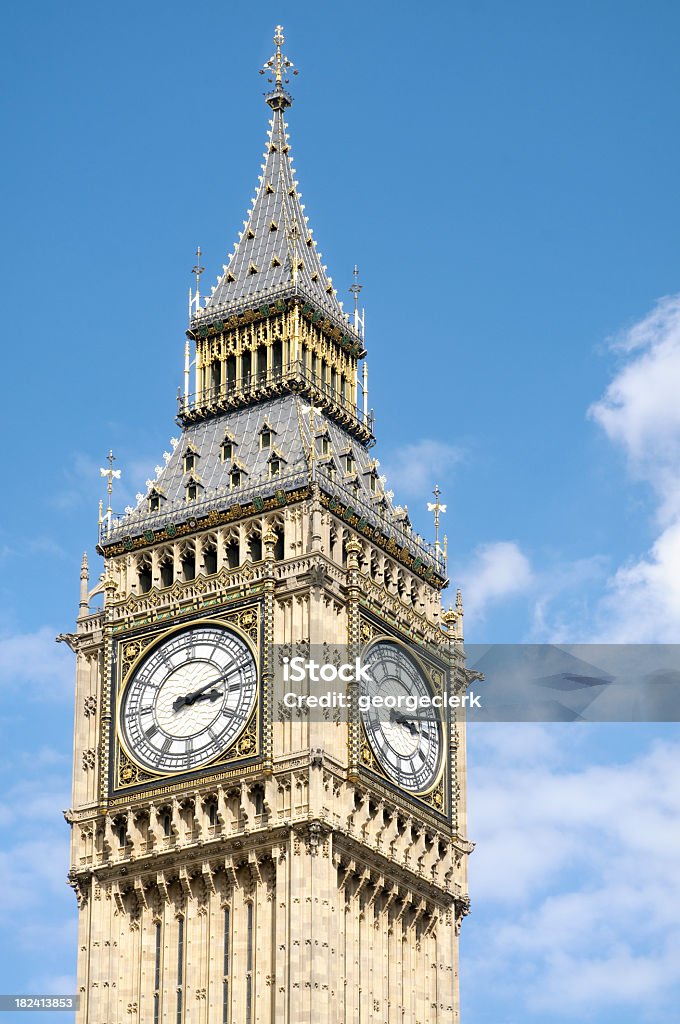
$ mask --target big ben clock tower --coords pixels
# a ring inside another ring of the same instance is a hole
[[[98,549],[105,562],[100,584],[90,591],[87,561],[83,560],[77,633],[68,638],[77,658],[70,882],[78,900],[78,1023],[97,1024],[432,1024],[459,1020],[458,933],[467,908],[464,724],[430,700],[448,688],[465,689],[461,602],[443,612],[440,593],[447,584],[443,554],[413,533],[406,509],[394,505],[372,455],[373,423],[368,407],[363,323],[343,312],[303,212],[284,118],[291,104],[281,28],[277,28],[266,97],[271,117],[259,184],[241,234],[209,299],[192,296],[183,390],[177,415],[181,430],[135,509],[102,517]],[[281,649],[329,650],[336,644],[362,650],[370,679],[368,696],[415,695],[427,711],[385,712],[375,700],[343,719],[280,714],[273,683]],[[96,591],[103,593],[103,607],[90,607]]]

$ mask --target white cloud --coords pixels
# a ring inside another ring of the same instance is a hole
[[[483,979],[486,991],[494,990],[505,1005],[511,1001],[520,1020],[603,1020],[620,1009],[632,1015],[615,1019],[665,1021],[680,995],[677,967],[680,939],[680,743],[659,743],[624,764],[579,764],[576,754],[585,734],[575,726],[478,726],[470,729],[470,835],[478,844],[471,858],[470,873],[473,908],[466,955],[462,959],[465,986],[470,990]]]
[[[64,974],[75,962],[77,909],[75,898],[66,881],[69,864],[69,828],[61,812],[70,800],[69,758],[50,748],[40,748],[32,758],[19,753],[13,762],[7,757],[2,764],[2,801],[0,808],[0,870],[3,882],[0,892],[0,917],[7,922],[2,949],[6,969],[6,989],[10,970],[12,991],[26,992],[35,991],[71,993],[75,991],[73,978]]]
[[[659,642],[676,643],[680,634],[680,517],[661,533],[646,556],[619,568],[608,584],[608,591],[600,602],[597,617],[597,640],[609,642]]]
[[[626,360],[608,387],[603,398],[591,406],[589,413],[603,428],[612,440],[622,445],[636,471],[643,477],[665,488],[665,472],[671,470],[676,479],[680,452],[680,402],[678,398],[678,382],[680,378],[680,294],[662,299],[649,315],[613,343],[613,349],[623,355]]]
[[[624,362],[601,399],[588,411],[614,442],[622,446],[634,475],[650,484],[657,495],[660,534],[644,556],[620,567],[611,578],[596,615],[595,639],[613,642],[676,642],[680,618],[680,298],[679,294],[661,300],[648,316],[632,327],[613,347],[624,357]]]
[[[462,589],[466,613],[478,623],[482,620],[489,606],[493,603],[511,598],[526,592],[531,588],[534,577],[529,560],[516,543],[511,541],[497,541],[480,545],[473,552],[468,562],[455,569],[456,582]]]
[[[389,487],[395,489],[397,501],[402,494],[407,497],[417,496],[424,503],[429,500],[433,487],[437,482],[446,491],[446,481],[450,479],[453,469],[463,458],[462,449],[436,440],[424,439],[404,446],[389,459],[384,467]],[[443,494],[444,502],[448,495]]]

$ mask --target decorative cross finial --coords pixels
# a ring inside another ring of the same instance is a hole
[[[200,278],[205,269],[201,264],[201,248],[199,244],[196,251],[196,262],[191,271],[196,280],[196,288],[194,292],[189,288],[189,321],[191,319],[194,308],[198,314],[200,307]]]
[[[284,42],[283,27],[277,24],[273,40],[277,49],[275,53],[263,66],[259,74],[269,74],[268,81],[274,85],[274,91],[266,95],[266,102],[274,109],[283,109],[292,103],[291,97],[285,92],[284,85],[290,81],[286,76],[289,70],[293,68],[293,75],[299,74],[293,64],[282,52],[282,47]]]
[[[433,493],[435,497],[435,503],[428,502],[427,506],[427,510],[434,513],[435,537],[435,547],[438,553],[440,549],[439,534],[439,517],[441,513],[445,513],[447,509],[446,504],[441,504],[439,500],[441,493],[438,484],[436,484]]]
[[[276,85],[278,86],[282,85],[282,72],[281,72],[283,57],[281,49],[285,40],[283,33],[283,26],[277,25],[275,29],[274,41],[276,48],[276,53],[274,57],[276,70]]]
[[[108,504],[107,513],[111,513],[111,498],[112,494],[113,480],[121,478],[121,471],[113,469],[113,464],[116,459],[111,449],[108,455],[109,468],[100,468],[100,476],[107,478],[107,484]]]
[[[202,252],[199,244],[196,251],[196,257],[197,261],[191,272],[195,275],[196,281],[196,297],[199,294],[200,278],[205,269],[200,263]]]
[[[354,320],[355,328],[358,332],[359,318],[359,310],[358,306],[359,294],[361,291],[363,286],[359,282],[359,274],[358,265],[355,264],[353,272],[354,281],[349,290],[353,295],[354,301]]]

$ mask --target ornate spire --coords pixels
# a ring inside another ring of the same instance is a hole
[[[265,97],[273,112],[257,190],[238,240],[223,269],[223,273],[203,307],[195,310],[191,327],[227,317],[256,302],[260,304],[294,296],[310,302],[345,333],[357,333],[345,312],[320,257],[302,204],[292,160],[284,113],[293,101],[284,88],[288,81],[286,74],[294,66],[282,52],[283,31],[278,25],[275,36],[276,52],[264,66],[262,73],[269,73],[273,88]]]

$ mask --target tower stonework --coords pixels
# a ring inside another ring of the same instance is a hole
[[[292,101],[285,87],[288,68],[278,28],[266,99],[272,114],[257,192],[238,242],[207,302],[193,295],[188,340],[195,355],[195,385],[191,391],[188,364],[178,412],[179,433],[136,508],[102,517],[98,550],[105,564],[101,582],[90,591],[87,560],[83,559],[77,632],[67,637],[77,656],[70,882],[78,899],[78,1024],[440,1024],[459,1021],[458,935],[467,908],[465,726],[449,712],[406,715],[355,714],[346,721],[281,715],[274,702],[274,662],[281,645],[315,651],[349,644],[367,650],[383,681],[398,669],[426,694],[465,688],[461,602],[444,612],[440,594],[448,582],[441,546],[429,546],[411,530],[407,509],[394,505],[372,453],[375,427],[365,397],[363,326],[344,312],[319,255],[300,199],[284,117]]]

